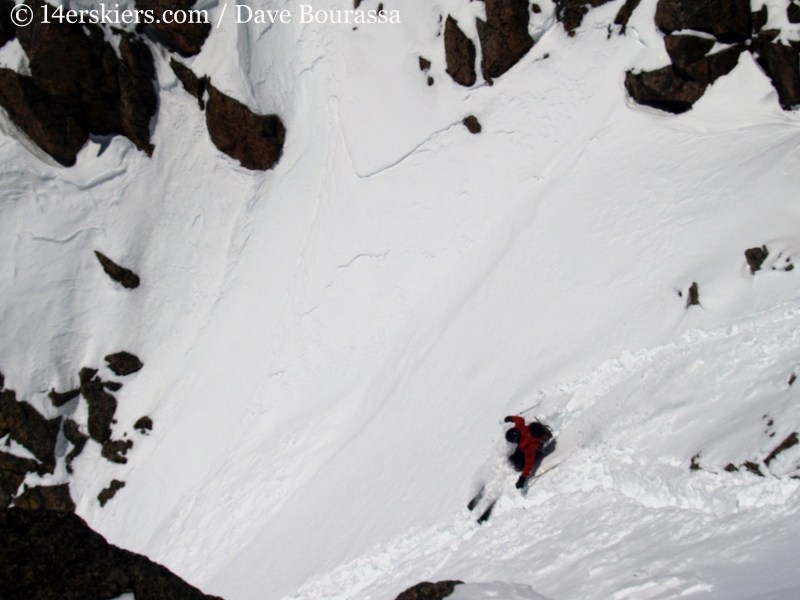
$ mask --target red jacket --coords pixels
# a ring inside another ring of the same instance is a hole
[[[516,428],[520,433],[520,439],[518,446],[523,453],[525,458],[525,465],[520,477],[526,478],[530,475],[533,469],[537,452],[541,443],[541,439],[532,436],[525,422],[524,418],[516,416],[511,418]]]

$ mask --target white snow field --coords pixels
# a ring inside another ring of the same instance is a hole
[[[232,600],[389,600],[420,580],[463,579],[452,599],[663,599],[788,600],[800,597],[800,445],[762,462],[800,423],[800,386],[788,382],[800,365],[800,269],[782,270],[800,257],[800,115],[780,109],[776,93],[748,52],[688,113],[678,116],[635,105],[625,96],[624,71],[661,67],[669,61],[653,20],[655,0],[642,0],[624,36],[608,31],[622,0],[591,10],[573,38],[554,20],[550,0],[530,22],[537,45],[493,86],[460,87],[446,74],[440,17],[451,13],[471,38],[484,4],[465,0],[384,0],[385,7],[401,10],[401,25],[235,24],[231,5],[216,29],[224,2],[207,4],[215,26],[200,55],[184,63],[257,112],[280,114],[288,132],[281,162],[268,173],[248,171],[213,147],[195,99],[185,92],[168,67],[169,54],[154,44],[161,96],[150,159],[122,137],[86,145],[73,168],[62,168],[27,149],[4,117],[0,142],[0,299],[0,366],[9,387],[51,417],[57,414],[45,393],[75,387],[81,366],[102,367],[104,355],[126,349],[143,359],[144,369],[123,379],[113,437],[135,440],[126,465],[111,464],[89,443],[69,478],[62,465],[45,483],[69,482],[78,513],[111,542],[160,562],[203,591]],[[559,445],[525,495],[514,489],[515,475],[503,464],[505,416],[524,411],[553,425]],[[491,472],[502,492],[489,522],[480,526],[465,505]],[[94,258],[95,249],[139,273],[143,285],[131,292],[110,281]],[[785,0],[769,0],[771,23],[796,40],[797,28],[786,23]],[[762,270],[752,276],[742,253],[766,243],[770,254]],[[103,509],[95,497],[113,478],[127,483]],[[252,0],[251,7],[299,11],[299,2]],[[131,425],[145,413],[155,421],[151,435],[141,436]],[[352,8],[352,0],[315,0],[314,9]],[[460,121],[474,113],[484,130],[472,136]],[[433,87],[419,69],[418,56],[432,60]],[[691,282],[698,283],[700,306],[685,307]],[[19,63],[18,49],[10,48],[5,64]],[[84,399],[72,416],[85,425]],[[763,478],[740,466],[758,462]]]

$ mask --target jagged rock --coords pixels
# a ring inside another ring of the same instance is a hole
[[[666,50],[673,65],[682,70],[705,57],[715,44],[715,40],[692,35],[667,35],[664,39]]]
[[[125,441],[119,440],[109,440],[102,445],[101,455],[111,462],[122,464],[127,464],[127,459],[123,457],[129,449],[133,447],[133,443],[130,439]]]
[[[455,82],[467,87],[474,85],[477,78],[475,68],[476,51],[474,43],[465,35],[458,26],[457,21],[448,15],[445,25],[445,34],[444,38],[447,67],[446,72],[452,77]]]
[[[140,283],[139,277],[131,270],[120,266],[98,251],[94,251],[95,254],[102,266],[104,270],[111,278],[119,283],[124,287],[130,289],[136,288]]]
[[[721,43],[733,43],[743,41],[749,38],[752,32],[752,20],[749,0],[659,0],[657,6],[655,17],[655,23],[662,32],[669,34],[675,31],[687,29],[713,34]]]
[[[0,438],[10,433],[10,437],[30,451],[38,460],[42,462],[49,472],[53,472],[55,464],[55,446],[60,425],[61,417],[50,420],[45,419],[34,407],[24,401],[18,402],[14,390],[0,391]]]
[[[589,7],[596,8],[612,0],[555,0],[556,8],[556,18],[564,27],[570,36],[574,36],[576,30],[582,22],[584,15],[588,13]]]
[[[737,66],[740,54],[744,51],[745,47],[743,44],[736,44],[724,50],[710,55],[685,67],[685,73],[698,82],[704,85],[709,85],[713,83],[720,77],[727,74]]]
[[[790,2],[787,7],[787,16],[789,23],[795,24],[800,23],[800,4],[794,2]]]
[[[266,170],[272,168],[278,161],[281,155],[285,137],[285,129],[278,115],[257,115],[243,104],[219,91],[209,83],[207,87],[209,95],[206,111],[206,121],[211,140],[220,151],[237,160],[246,168],[253,170]]]
[[[752,20],[753,34],[758,33],[766,24],[768,20],[768,8],[765,3],[758,12],[753,12],[751,16]]]
[[[433,583],[427,582],[422,582],[406,590],[397,596],[395,600],[441,600],[451,595],[454,590],[456,585],[463,584],[463,581],[451,580]]]
[[[132,592],[138,600],[222,600],[203,593],[185,582],[165,568],[143,556],[110,545],[102,536],[91,530],[80,517],[70,512],[46,511],[28,511],[13,508],[0,511],[0,579],[3,583],[3,598],[9,600],[62,600],[70,598],[85,600],[107,600]]]
[[[747,249],[744,254],[748,265],[750,268],[752,274],[759,270],[769,254],[767,247],[764,244],[761,248],[757,247]]]
[[[482,53],[482,73],[487,83],[491,84],[493,79],[502,75],[512,67],[530,50],[534,42],[528,31],[530,15],[528,9],[528,0],[485,0],[486,21],[477,18],[477,27]]]
[[[64,167],[75,165],[77,154],[88,139],[88,132],[79,122],[78,115],[73,107],[59,102],[55,96],[48,94],[37,87],[31,77],[20,75],[8,69],[0,69],[0,104],[14,123],[38,146]]]
[[[531,4],[531,9],[533,13],[537,14],[541,13],[541,8],[538,4],[534,3]]]
[[[137,372],[143,367],[143,363],[134,355],[126,351],[122,351],[114,354],[108,355],[104,359],[107,363],[109,368],[117,375],[124,376]]]
[[[777,92],[781,105],[786,111],[800,104],[800,54],[796,48],[772,42],[765,41],[757,45],[758,58],[757,62],[770,79]]]
[[[81,384],[87,383],[93,379],[97,373],[97,369],[92,369],[88,367],[85,367],[80,370],[79,375],[79,379]]]
[[[141,150],[152,156],[154,148],[150,141],[150,121],[156,113],[158,105],[158,97],[153,83],[155,79],[155,69],[153,57],[147,45],[140,39],[128,33],[123,33],[119,45],[121,60],[118,74],[120,95],[119,106],[122,133],[127,137]]]
[[[428,71],[431,67],[431,62],[421,56],[419,56],[419,64],[420,70],[424,72]]]
[[[134,425],[134,428],[138,430],[144,435],[147,431],[152,430],[153,426],[153,422],[151,418],[147,416],[144,416],[138,419]]]
[[[14,506],[26,510],[48,510],[74,512],[75,508],[75,504],[70,495],[69,488],[69,484],[65,484],[50,486],[38,486],[30,488],[26,487],[25,491],[14,499]]]
[[[153,11],[156,22],[140,28],[149,33],[159,42],[184,56],[192,56],[199,53],[211,29],[211,23],[190,23],[190,11],[195,4],[194,0],[135,0],[136,8],[140,10],[149,10]],[[167,23],[163,16],[165,10],[177,11],[181,10],[186,12],[187,18],[185,23]],[[201,17],[195,16],[193,21],[200,21]]]
[[[427,82],[428,86],[432,86],[434,83],[434,79],[432,76],[428,76],[427,78]]]
[[[205,110],[205,104],[203,98],[207,86],[209,82],[208,76],[201,77],[197,77],[191,69],[171,58],[170,65],[173,71],[182,84],[186,91],[197,99],[201,110]]]
[[[11,19],[11,10],[15,7],[15,2],[12,0],[0,0],[0,47],[4,46],[6,43],[14,38],[16,34],[16,27]]]
[[[627,24],[634,11],[638,6],[641,0],[626,0],[622,7],[619,10],[615,18],[614,23],[621,26],[620,31],[621,34],[625,34],[626,30]]]
[[[103,489],[98,495],[98,501],[103,508],[107,502],[114,497],[117,491],[125,486],[125,482],[114,479],[110,482],[108,487]]]
[[[27,473],[31,472],[44,473],[44,471],[36,460],[19,457],[9,453],[4,452],[0,452],[0,508],[6,508],[24,480]]]
[[[746,461],[742,466],[748,471],[760,477],[764,477],[764,475],[761,471],[759,465],[751,461]]]
[[[91,438],[102,444],[109,440],[111,436],[111,425],[113,417],[117,407],[117,403],[115,398],[104,390],[102,382],[98,380],[85,382],[81,386],[81,392],[84,398],[87,400],[89,412],[88,423],[88,431]]]
[[[52,402],[55,407],[60,407],[72,400],[80,395],[80,389],[71,390],[66,392],[60,393],[52,389],[48,396]]]
[[[89,437],[81,432],[77,423],[71,419],[65,419],[64,424],[63,431],[66,438],[73,446],[73,449],[67,454],[65,459],[68,471],[71,472],[71,462],[82,452]]]
[[[472,134],[477,134],[481,132],[482,128],[480,123],[474,115],[471,115],[463,119],[463,123]]]
[[[691,107],[704,93],[706,86],[687,77],[683,77],[676,72],[672,64],[654,71],[647,71],[636,74],[630,71],[626,73],[625,86],[630,96],[639,103],[673,113],[678,114],[688,111]]]
[[[118,382],[108,381],[104,381],[103,384],[104,388],[110,391],[115,392],[120,390],[123,386],[123,384]]]
[[[699,300],[699,293],[698,284],[694,281],[689,288],[686,306],[687,310],[691,306],[696,305],[700,305]]]

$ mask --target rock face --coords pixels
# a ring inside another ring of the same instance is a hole
[[[192,56],[199,53],[211,29],[211,24],[201,21],[206,20],[202,14],[196,11],[191,13],[194,0],[136,0],[136,8],[140,10],[152,10],[155,18],[156,22],[141,29],[146,30],[152,27],[153,37],[168,48],[176,51],[185,56]],[[176,20],[172,17],[165,19],[163,14],[165,10],[173,10],[173,16],[177,10],[186,12],[186,23],[167,23],[168,20]]]
[[[795,24],[800,23],[800,5],[795,2],[790,2],[787,7],[787,16],[789,23]]]
[[[704,58],[708,52],[712,49],[715,44],[715,40],[692,35],[667,35],[664,39],[666,50],[674,66],[681,70],[685,70],[690,65]]]
[[[752,32],[752,21],[749,0],[659,0],[656,11],[655,20],[657,27],[666,34],[676,31],[687,29],[713,34],[719,42],[728,43],[740,42],[749,38]]]
[[[765,246],[751,248],[747,249],[744,254],[748,265],[750,268],[752,274],[761,269],[761,267],[769,254],[767,247]]]
[[[122,376],[128,375],[137,372],[143,367],[143,363],[134,355],[125,351],[124,351],[108,355],[105,358],[109,368],[116,374]]]
[[[139,286],[140,282],[139,276],[129,269],[120,266],[99,251],[95,251],[95,254],[102,266],[104,270],[111,278],[119,283],[124,287],[129,289],[133,289]]]
[[[108,487],[103,489],[98,495],[98,501],[103,508],[107,502],[114,497],[117,491],[121,489],[125,486],[125,482],[114,479],[110,483]]]
[[[434,583],[424,582],[418,584],[402,592],[395,600],[441,600],[449,596],[453,593],[455,586],[464,583],[461,581],[453,581],[448,580]]]
[[[121,464],[126,464],[127,460],[124,456],[129,449],[133,447],[133,443],[130,439],[125,441],[119,440],[109,440],[102,445],[101,455],[109,461]]]
[[[80,598],[84,600],[107,600],[132,592],[138,600],[213,600],[166,569],[143,556],[126,551],[109,544],[102,536],[91,530],[81,518],[70,512],[48,511],[29,511],[13,508],[0,511],[0,579],[3,583],[3,598],[9,600],[62,600],[66,598]]]
[[[17,78],[17,86],[23,88],[25,103],[31,114],[26,114],[18,105],[12,118],[33,140],[64,166],[74,164],[77,151],[90,133],[101,135],[120,134],[129,138],[139,149],[152,154],[149,125],[157,107],[157,97],[153,81],[155,70],[151,52],[141,40],[127,33],[120,34],[120,59],[105,38],[103,31],[99,26],[62,23],[52,20],[49,24],[35,18],[31,25],[17,30],[17,36],[29,59],[32,80]],[[62,126],[48,136],[38,130],[53,122]],[[25,0],[40,15],[44,0]],[[6,74],[4,85],[14,85],[14,81]],[[38,94],[28,89],[32,83]]]
[[[199,78],[189,68],[175,60],[171,58],[170,63],[171,68],[182,84],[186,91],[197,99],[200,109],[204,111],[205,107],[203,98],[207,85],[209,81],[208,77]]]
[[[55,464],[55,446],[60,425],[61,417],[50,420],[45,419],[34,407],[24,401],[18,402],[14,390],[0,391],[0,438],[8,434],[13,439],[30,451],[44,466],[48,472],[53,472]]]
[[[75,505],[69,493],[69,484],[63,484],[52,486],[39,486],[31,488],[26,487],[25,491],[14,499],[14,506],[27,510],[50,510],[72,512],[75,510]]]
[[[477,27],[482,53],[482,72],[485,80],[491,85],[493,79],[502,75],[517,63],[530,49],[534,43],[528,32],[529,16],[529,0],[485,0],[486,21],[477,18]]]
[[[614,23],[620,26],[620,33],[625,35],[627,24],[634,11],[638,6],[641,0],[627,0],[625,2],[616,15]]]
[[[596,8],[610,1],[611,0],[556,0],[556,17],[563,25],[571,37],[575,34],[575,30],[579,27],[585,14],[587,14],[590,7]],[[632,13],[635,4],[629,9]],[[625,23],[628,23],[626,18]]]
[[[15,4],[12,0],[0,0],[0,47],[4,46],[6,43],[14,38],[16,34],[15,30],[16,28],[11,19],[11,10],[14,8]]]
[[[757,45],[758,63],[770,79],[778,94],[780,104],[786,111],[800,104],[800,55],[796,48],[772,42],[765,41]]]
[[[4,452],[0,452],[0,508],[7,507],[23,482],[27,473],[32,472],[36,472],[42,474],[45,472],[40,466],[37,461],[20,457]]]
[[[476,51],[474,43],[465,35],[458,26],[457,21],[448,15],[445,25],[445,33],[444,38],[447,67],[446,72],[452,77],[455,82],[467,87],[474,85],[476,81],[475,61],[476,57]]]
[[[237,160],[246,168],[253,170],[266,170],[272,168],[280,158],[285,138],[285,129],[278,115],[259,115],[254,113],[243,104],[227,96],[208,83],[209,98],[206,109],[206,121],[211,140],[220,151]]]
[[[76,398],[80,395],[80,390],[78,389],[73,390],[61,393],[57,392],[53,389],[48,395],[52,402],[55,407],[60,407],[67,403]]]
[[[87,401],[89,410],[88,429],[90,437],[99,443],[103,444],[111,438],[111,422],[117,407],[116,399],[104,390],[102,381],[96,379],[81,384],[81,393]]]
[[[71,472],[71,462],[82,452],[89,437],[81,432],[77,423],[70,419],[65,419],[64,424],[63,431],[66,438],[73,446],[72,450],[66,455],[65,459],[68,472]]]

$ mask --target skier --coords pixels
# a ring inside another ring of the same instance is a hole
[[[516,483],[516,488],[521,489],[537,465],[537,459],[549,454],[548,450],[553,450],[547,444],[542,448],[543,443],[552,439],[552,434],[548,427],[537,421],[527,425],[524,418],[519,416],[507,416],[503,421],[515,424],[512,428],[507,431],[505,435],[507,441],[517,445],[516,451],[509,456],[509,460],[516,471],[521,471],[521,475]]]

